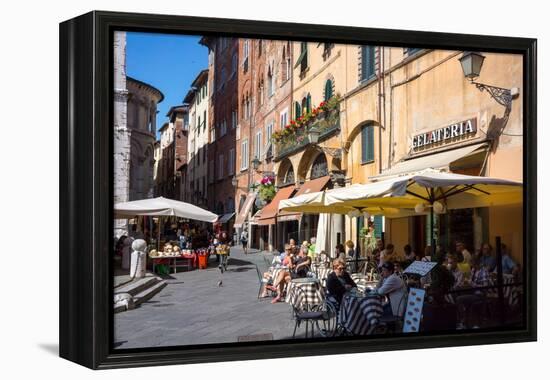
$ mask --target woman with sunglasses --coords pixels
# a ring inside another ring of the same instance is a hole
[[[342,299],[345,293],[351,289],[357,287],[356,283],[353,280],[349,274],[346,270],[346,265],[344,260],[338,258],[332,261],[333,271],[328,276],[326,280],[326,286],[329,297],[333,298],[337,301],[338,305],[341,304]]]

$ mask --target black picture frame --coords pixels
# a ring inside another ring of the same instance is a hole
[[[60,291],[60,356],[90,368],[97,369],[289,357],[290,352],[302,355],[317,355],[535,341],[537,337],[536,269],[537,265],[537,187],[536,144],[537,96],[536,65],[537,39],[396,30],[196,17],[93,11],[60,24]],[[324,40],[333,42],[393,46],[475,50],[521,54],[523,58],[524,150],[524,252],[528,252],[524,262],[525,299],[524,306],[526,324],[523,329],[486,331],[475,333],[399,336],[366,339],[352,338],[324,340],[277,341],[125,350],[113,350],[112,276],[109,259],[110,255],[113,208],[112,121],[112,88],[113,34],[115,30],[205,35],[209,34],[295,40]]]

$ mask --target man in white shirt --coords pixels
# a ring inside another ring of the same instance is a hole
[[[391,311],[394,316],[401,316],[405,308],[405,301],[402,302],[407,293],[407,289],[405,283],[398,275],[394,273],[395,268],[393,262],[384,262],[381,267],[381,278],[377,287],[376,292],[380,295],[384,295],[388,297],[391,305]]]
[[[465,247],[464,243],[460,241],[456,241],[456,252],[458,256],[457,260],[460,262],[470,263],[471,259],[471,254]]]

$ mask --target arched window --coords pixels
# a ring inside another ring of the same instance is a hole
[[[259,80],[258,85],[258,97],[259,101],[258,103],[258,107],[262,105],[263,105],[264,99],[263,95],[264,87],[264,82],[263,78]]]
[[[325,86],[324,96],[324,100],[327,101],[333,96],[333,83],[330,79],[326,81]]]
[[[312,165],[310,179],[314,179],[329,175],[328,174],[328,166],[326,158],[327,157],[323,154],[319,154],[316,158]]]
[[[285,175],[284,180],[284,184],[291,184],[295,183],[295,178],[294,171],[292,166],[290,166]]]

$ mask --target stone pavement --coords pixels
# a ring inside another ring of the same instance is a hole
[[[227,270],[222,275],[217,268],[215,256],[211,256],[208,269],[183,272],[172,274],[166,278],[167,286],[159,293],[136,309],[116,314],[114,318],[115,348],[130,348],[236,342],[240,340],[274,340],[291,338],[294,327],[290,305],[283,302],[271,305],[270,298],[257,299],[259,283],[255,265],[263,272],[267,266],[264,257],[271,260],[272,256],[269,252],[252,251],[246,256],[240,247],[232,247]],[[304,333],[304,327],[297,329],[297,337]],[[222,287],[217,285],[221,279]]]

